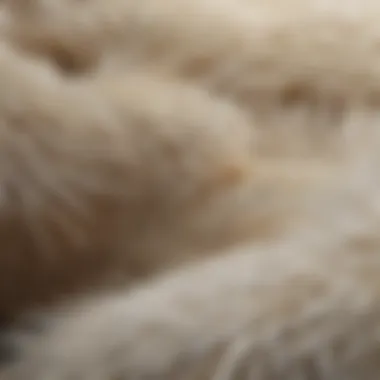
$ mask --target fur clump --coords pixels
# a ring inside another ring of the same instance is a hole
[[[321,0],[116,0],[58,1],[4,0],[0,3],[0,156],[0,317],[13,319],[48,305],[53,308],[37,317],[44,328],[36,333],[12,332],[10,341],[17,359],[0,370],[0,380],[138,379],[293,380],[373,380],[380,377],[378,330],[380,326],[379,183],[380,142],[378,100],[380,92],[379,51],[379,4],[376,0],[353,1],[343,8]]]
[[[186,215],[201,208],[209,198],[238,185],[248,173],[252,154],[251,134],[248,122],[234,106],[222,101],[216,101],[205,91],[151,75],[131,73],[105,81],[85,80],[70,83],[47,64],[16,52],[3,43],[0,54],[0,80],[2,88],[7,88],[0,100],[0,112],[3,122],[1,127],[2,181],[2,216],[0,230],[3,253],[1,257],[2,284],[0,291],[0,310],[38,300],[46,291],[55,297],[73,282],[74,288],[89,275],[109,274],[121,266],[125,268],[125,275],[133,277],[144,273],[164,260],[165,247],[160,248],[159,236],[154,237],[156,225],[162,230],[162,241],[176,223],[178,214]],[[145,259],[134,253],[138,248]],[[146,246],[139,248],[140,241]]]

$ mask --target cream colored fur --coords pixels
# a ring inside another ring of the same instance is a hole
[[[159,379],[225,380],[375,380],[380,378],[380,194],[379,190],[380,136],[380,4],[374,0],[353,0],[342,3],[319,0],[93,0],[81,1],[5,0],[1,1],[0,94],[1,135],[0,312],[3,318],[14,318],[49,304],[54,310],[42,312],[43,331],[29,334],[17,331],[11,336],[16,360],[0,369],[0,380],[128,380]]]

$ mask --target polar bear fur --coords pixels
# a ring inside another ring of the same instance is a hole
[[[0,4],[0,52],[1,178],[0,271],[0,315],[5,319],[36,311],[43,331],[31,332],[16,329],[4,343],[16,356],[0,370],[0,380],[226,379],[285,380],[376,380],[380,375],[380,321],[380,209],[379,205],[380,121],[379,105],[380,85],[380,4],[374,0],[352,0],[343,4],[317,0],[91,0],[83,1],[3,0]]]

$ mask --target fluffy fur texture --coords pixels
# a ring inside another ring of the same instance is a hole
[[[374,380],[380,377],[380,252],[380,203],[379,180],[380,147],[379,110],[380,82],[380,4],[374,0],[354,0],[340,5],[321,0],[92,0],[82,1],[1,0],[0,99],[1,132],[0,309],[2,318],[13,318],[47,305],[54,307],[36,318],[43,326],[36,332],[14,331],[7,342],[14,350],[15,362],[5,363],[0,372],[0,380],[141,380],[145,379],[242,380]]]
[[[19,305],[27,306],[26,301],[52,293],[56,295],[60,287],[64,290],[70,281],[75,288],[77,280],[86,281],[87,275],[97,275],[122,266],[131,275],[143,273],[159,265],[170,248],[164,233],[173,235],[172,228],[191,228],[192,220],[184,215],[183,224],[177,225],[178,215],[192,213],[201,206],[211,195],[215,195],[239,182],[248,170],[250,159],[250,136],[247,122],[234,108],[225,102],[214,101],[206,92],[153,77],[135,75],[106,83],[70,82],[60,77],[51,69],[17,54],[3,44],[0,54],[0,79],[3,90],[0,104],[2,119],[2,210],[1,233],[4,250],[9,252],[1,257],[2,281],[0,296],[0,310]],[[129,253],[141,250],[141,255]],[[231,129],[237,133],[230,137]]]

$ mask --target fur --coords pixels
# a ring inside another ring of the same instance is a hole
[[[0,87],[1,155],[0,274],[0,310],[2,318],[16,318],[48,305],[52,308],[36,316],[43,329],[35,332],[12,331],[6,347],[15,351],[15,362],[6,363],[0,373],[0,380],[88,380],[141,379],[374,380],[380,377],[379,307],[380,233],[379,183],[380,141],[378,103],[380,90],[378,1],[355,0],[339,6],[322,0],[134,0],[84,1],[2,0],[1,5]]]

